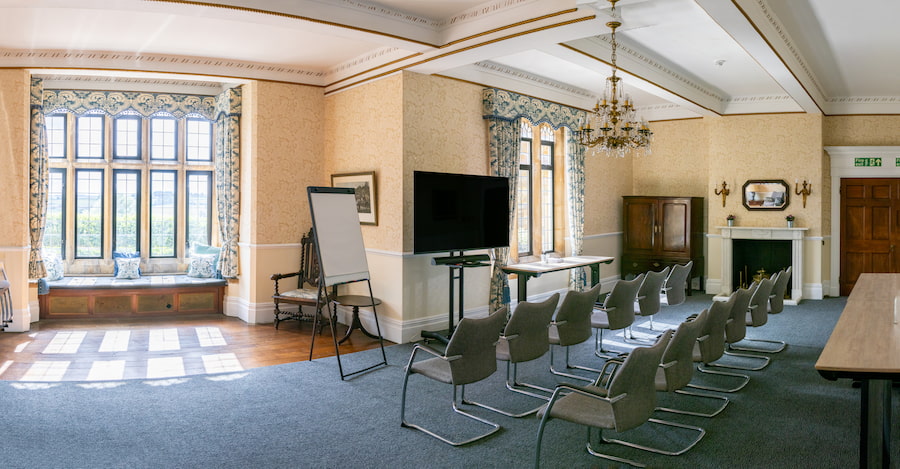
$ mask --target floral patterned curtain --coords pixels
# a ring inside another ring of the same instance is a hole
[[[28,270],[30,279],[37,279],[45,277],[47,273],[41,253],[46,219],[49,184],[49,171],[42,97],[43,93],[43,84],[41,79],[32,77],[30,93],[30,111],[31,115],[30,130],[30,180],[29,203],[30,250]]]
[[[583,146],[577,143],[571,130],[567,129],[566,134],[567,150],[566,155],[567,159],[566,170],[566,190],[568,231],[571,239],[571,255],[576,256],[583,254],[585,177],[584,171],[585,155],[585,150]],[[587,277],[585,269],[570,269],[569,289],[581,292],[587,284]]]
[[[536,125],[547,122],[554,130],[563,127],[575,130],[579,122],[585,118],[585,111],[507,91],[487,87],[483,92],[483,117],[489,121],[490,157],[491,171],[493,175],[509,176],[510,180],[510,237],[515,236],[513,219],[518,163],[519,119],[524,118]],[[567,132],[567,210],[570,235],[572,239],[570,255],[582,255],[584,216],[584,149],[576,143],[571,132]],[[495,266],[492,272],[490,306],[492,311],[509,300],[507,277],[500,269],[509,262],[509,248],[494,250]],[[586,283],[585,269],[572,269],[570,276],[570,288],[581,290]]]
[[[159,113],[166,113],[179,119],[189,114],[198,114],[210,120],[216,120],[218,110],[216,97],[177,94],[113,91],[73,90],[43,90],[43,106],[47,114],[64,109],[69,112],[79,115],[89,112],[100,110],[110,115],[115,116],[125,111],[133,111],[145,117],[152,116]]]
[[[216,97],[216,150],[215,161],[216,183],[215,191],[222,245],[218,267],[224,278],[237,278],[239,273],[238,241],[239,237],[240,191],[240,121],[242,102],[241,87],[226,90]]]
[[[515,204],[518,175],[518,157],[520,128],[518,118],[512,121],[499,118],[489,118],[490,164],[491,175],[507,177],[509,181],[509,227],[514,226]],[[509,261],[509,247],[492,249],[492,266],[490,292],[490,311],[496,311],[509,302],[510,298],[507,275],[502,269]],[[509,235],[514,237],[514,232]]]

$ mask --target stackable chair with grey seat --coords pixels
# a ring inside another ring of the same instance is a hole
[[[457,404],[457,387],[481,381],[494,373],[497,367],[496,354],[496,344],[507,317],[507,309],[504,307],[485,318],[463,318],[458,324],[443,354],[421,344],[415,345],[405,370],[401,400],[401,426],[416,429],[453,446],[459,446],[479,440],[500,430],[500,425],[461,410]],[[406,420],[406,411],[407,389],[410,375],[418,374],[437,381],[453,385],[452,410],[456,413],[490,427],[486,433],[460,441],[452,440],[420,425],[411,423]],[[431,354],[431,358],[415,361],[416,355],[420,352]]]
[[[522,301],[518,303],[496,345],[496,360],[507,362],[506,373],[506,389],[542,400],[541,406],[519,413],[501,409],[466,399],[464,387],[461,397],[462,403],[481,407],[514,418],[524,417],[538,411],[548,399],[553,390],[531,384],[518,382],[517,376],[518,364],[538,359],[547,353],[550,347],[548,330],[550,322],[559,300],[560,293],[556,293],[541,303],[535,303]],[[520,389],[522,387],[544,391],[549,395],[543,395]]]
[[[722,412],[727,406],[730,401],[727,397],[684,390],[692,379],[694,370],[693,351],[696,343],[706,326],[709,310],[704,310],[699,314],[691,317],[682,323],[675,332],[664,353],[661,364],[656,376],[656,386],[658,391],[672,392],[676,394],[693,396],[723,401],[721,405],[711,412],[703,412],[691,411],[667,407],[658,407],[657,410],[674,413],[711,418]],[[703,437],[701,433],[696,441]]]
[[[693,265],[693,261],[690,261],[686,264],[677,264],[673,266],[663,286],[661,293],[661,302],[666,305],[672,306],[681,304],[686,301],[686,291],[688,287],[688,281]]]
[[[8,325],[12,323],[12,316],[13,308],[12,306],[11,285],[7,276],[4,265],[0,264],[0,331],[3,331]]]
[[[611,360],[604,365],[604,372],[593,385],[578,385],[562,384],[557,387],[546,406],[538,412],[540,421],[535,449],[535,468],[540,467],[542,436],[550,419],[559,419],[587,426],[587,451],[592,455],[609,460],[644,468],[639,462],[597,452],[592,445],[592,428],[600,429],[602,438],[602,428],[623,432],[638,427],[649,421],[657,402],[657,393],[654,380],[663,353],[672,335],[672,331],[665,331],[654,345],[650,347],[638,347],[631,351],[621,364]],[[604,387],[600,385],[610,367],[618,367]],[[642,448],[631,443],[613,441],[619,443]]]
[[[749,327],[758,328],[764,326],[768,320],[768,309],[771,292],[777,279],[773,280],[772,278],[759,280],[759,285],[752,295],[746,314],[746,325]],[[743,342],[756,342],[774,344],[775,348],[765,348],[751,347],[744,345],[739,346],[732,344],[730,347],[731,350],[762,353],[777,353],[783,351],[786,347],[786,343],[782,341],[765,339],[749,338],[745,338]]]
[[[777,279],[774,283],[769,302],[770,305],[769,310],[769,314],[777,314],[783,311],[784,307],[784,301],[788,285],[792,272],[792,265],[779,272]]]
[[[660,311],[661,301],[661,296],[659,293],[662,289],[669,272],[669,267],[657,272],[651,271],[644,274],[644,279],[637,293],[635,308],[635,316],[649,317],[649,329],[653,331],[653,316]],[[630,339],[646,343],[652,343],[655,338],[635,339],[633,332],[633,326],[630,326],[631,334]]]
[[[603,330],[618,330],[628,328],[635,320],[635,302],[644,274],[640,274],[632,280],[618,280],[602,304],[595,309],[591,317],[591,325],[595,330],[595,355],[605,358],[609,351],[602,348],[602,338]]]
[[[554,374],[574,379],[592,382],[594,378],[589,378],[566,372],[560,371],[554,368],[554,346],[560,346],[565,348],[565,363],[566,369],[578,369],[598,373],[599,369],[578,365],[570,364],[569,351],[571,346],[583,343],[589,339],[592,333],[591,320],[592,312],[599,295],[602,285],[599,283],[585,292],[571,291],[567,292],[549,328],[550,358],[550,371]]]
[[[707,385],[702,385],[691,383],[688,387],[713,391],[731,393],[739,391],[749,382],[750,377],[746,375],[709,369],[706,365],[710,365],[724,355],[725,343],[725,326],[737,298],[733,293],[726,302],[714,301],[708,310],[708,316],[704,328],[695,344],[693,354],[693,361],[698,363],[697,370],[702,373],[715,375],[742,378],[739,384],[731,388],[726,388]]]
[[[759,285],[755,282],[746,288],[740,288],[732,294],[736,298],[729,318],[725,327],[725,349],[724,354],[731,356],[740,357],[751,359],[761,360],[758,365],[744,365],[734,364],[712,363],[709,366],[743,370],[756,371],[764,369],[771,362],[769,357],[752,354],[735,352],[732,348],[732,344],[737,343],[745,339],[746,333],[746,313],[750,304],[753,294]]]

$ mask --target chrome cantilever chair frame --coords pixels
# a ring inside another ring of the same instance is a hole
[[[635,308],[635,316],[647,317],[649,321],[649,329],[653,331],[653,316],[660,311],[661,303],[661,295],[657,293],[661,291],[669,273],[669,266],[658,272],[652,271],[645,273],[641,286],[637,292]],[[633,324],[625,329],[628,333],[625,337],[626,342],[648,345],[652,344],[656,338],[634,338]]]
[[[752,297],[746,315],[747,326],[755,328],[760,327],[766,324],[768,320],[768,308],[772,290],[778,278],[774,279],[763,279]],[[743,345],[739,346],[732,345],[731,350],[761,353],[779,353],[786,349],[787,345],[784,341],[777,340],[750,338],[743,339],[748,342],[769,343],[777,346],[771,349],[767,348],[751,347]],[[776,275],[778,276],[782,275],[783,271]]]
[[[586,292],[568,291],[549,329],[550,355],[550,372],[556,375],[589,382],[593,382],[594,378],[585,377],[557,370],[554,366],[554,345],[565,347],[565,369],[577,369],[600,374],[600,370],[580,365],[574,365],[570,363],[570,346],[579,344],[588,340],[592,336],[591,317],[593,308],[599,296],[602,285],[599,283]]]
[[[625,329],[634,322],[634,305],[638,290],[643,280],[643,273],[631,280],[620,280],[615,284],[602,305],[592,314],[591,325],[595,330],[595,355],[606,359],[611,352],[602,348],[602,333],[604,329],[615,330]]]
[[[731,345],[745,339],[746,331],[746,312],[749,306],[753,293],[758,286],[755,282],[747,288],[741,288],[735,291],[732,295],[736,296],[736,300],[733,306],[729,319],[726,324],[725,333],[725,349],[724,354],[730,356],[761,360],[761,364],[756,366],[718,363],[712,363],[710,366],[733,369],[752,371],[758,371],[767,367],[770,362],[769,357],[746,353],[736,353]]]
[[[405,369],[401,400],[401,426],[418,430],[443,442],[455,446],[465,445],[484,438],[499,431],[500,425],[462,410],[457,406],[457,386],[464,386],[481,380],[491,375],[496,369],[495,348],[503,323],[506,319],[506,308],[502,308],[486,318],[477,319],[465,318],[459,322],[444,354],[420,344],[415,345]],[[411,423],[406,420],[406,408],[408,381],[411,374],[419,374],[452,385],[453,389],[451,405],[453,412],[492,428],[485,433],[462,441],[456,441],[428,429],[423,426]],[[418,351],[430,354],[432,358],[414,362]]]
[[[542,439],[547,422],[552,418],[570,420],[587,426],[587,451],[594,456],[638,467],[646,466],[635,461],[598,452],[591,445],[592,426],[602,432],[602,428],[614,429],[621,432],[637,427],[649,421],[656,402],[656,392],[654,382],[655,371],[659,364],[664,350],[671,337],[671,331],[663,333],[652,347],[637,347],[625,358],[624,362],[608,361],[602,368],[603,373],[598,377],[594,385],[582,386],[562,384],[557,387],[545,408],[539,413],[540,421],[535,449],[535,468],[539,468]],[[589,401],[600,401],[602,405],[592,405],[584,412],[580,412]],[[554,407],[563,400],[563,410],[554,414]],[[599,386],[605,379],[608,384],[607,389]]]
[[[697,370],[702,373],[713,375],[734,377],[741,378],[741,383],[735,387],[727,388],[689,383],[687,387],[712,391],[731,393],[739,391],[749,383],[750,377],[742,374],[712,370],[705,366],[719,359],[724,353],[724,328],[731,311],[737,298],[733,295],[725,302],[713,302],[708,311],[709,316],[706,322],[706,326],[697,341],[694,352],[694,361],[698,363]]]
[[[532,409],[517,413],[466,399],[464,387],[460,398],[463,404],[472,405],[515,418],[520,418],[536,413],[548,399],[553,390],[532,384],[519,382],[517,376],[518,364],[542,357],[550,348],[548,331],[550,322],[559,300],[559,294],[555,293],[542,302],[536,303],[523,301],[518,303],[499,340],[496,351],[497,360],[506,361],[506,378],[505,387],[510,391],[542,400],[541,405]],[[523,387],[545,392],[549,395],[538,394],[522,389]]]
[[[730,401],[728,397],[683,390],[690,382],[693,371],[693,345],[700,336],[701,331],[706,327],[705,323],[708,318],[708,310],[704,310],[700,314],[690,317],[677,329],[664,354],[663,361],[657,374],[657,390],[662,391],[668,391],[677,394],[723,401],[719,407],[712,411],[707,413],[667,407],[656,407],[657,411],[710,418],[719,414],[726,408]]]

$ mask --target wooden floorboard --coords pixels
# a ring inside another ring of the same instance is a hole
[[[214,314],[173,317],[101,319],[50,319],[32,323],[30,332],[14,333],[0,333],[0,380],[29,381],[109,381],[123,379],[172,378],[191,375],[236,372],[254,368],[308,360],[312,335],[312,323],[282,322],[277,331],[272,324],[249,324],[237,318]],[[355,330],[347,341],[340,345],[340,353],[345,354],[379,347],[379,341]],[[313,358],[332,356],[336,353],[328,325],[316,336]],[[338,324],[338,339],[344,336],[347,326]],[[385,346],[393,344],[385,340]]]

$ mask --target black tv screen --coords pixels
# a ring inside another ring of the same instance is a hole
[[[508,203],[509,185],[508,178],[502,177],[414,171],[413,205],[414,254],[473,250],[509,246],[509,207]]]

